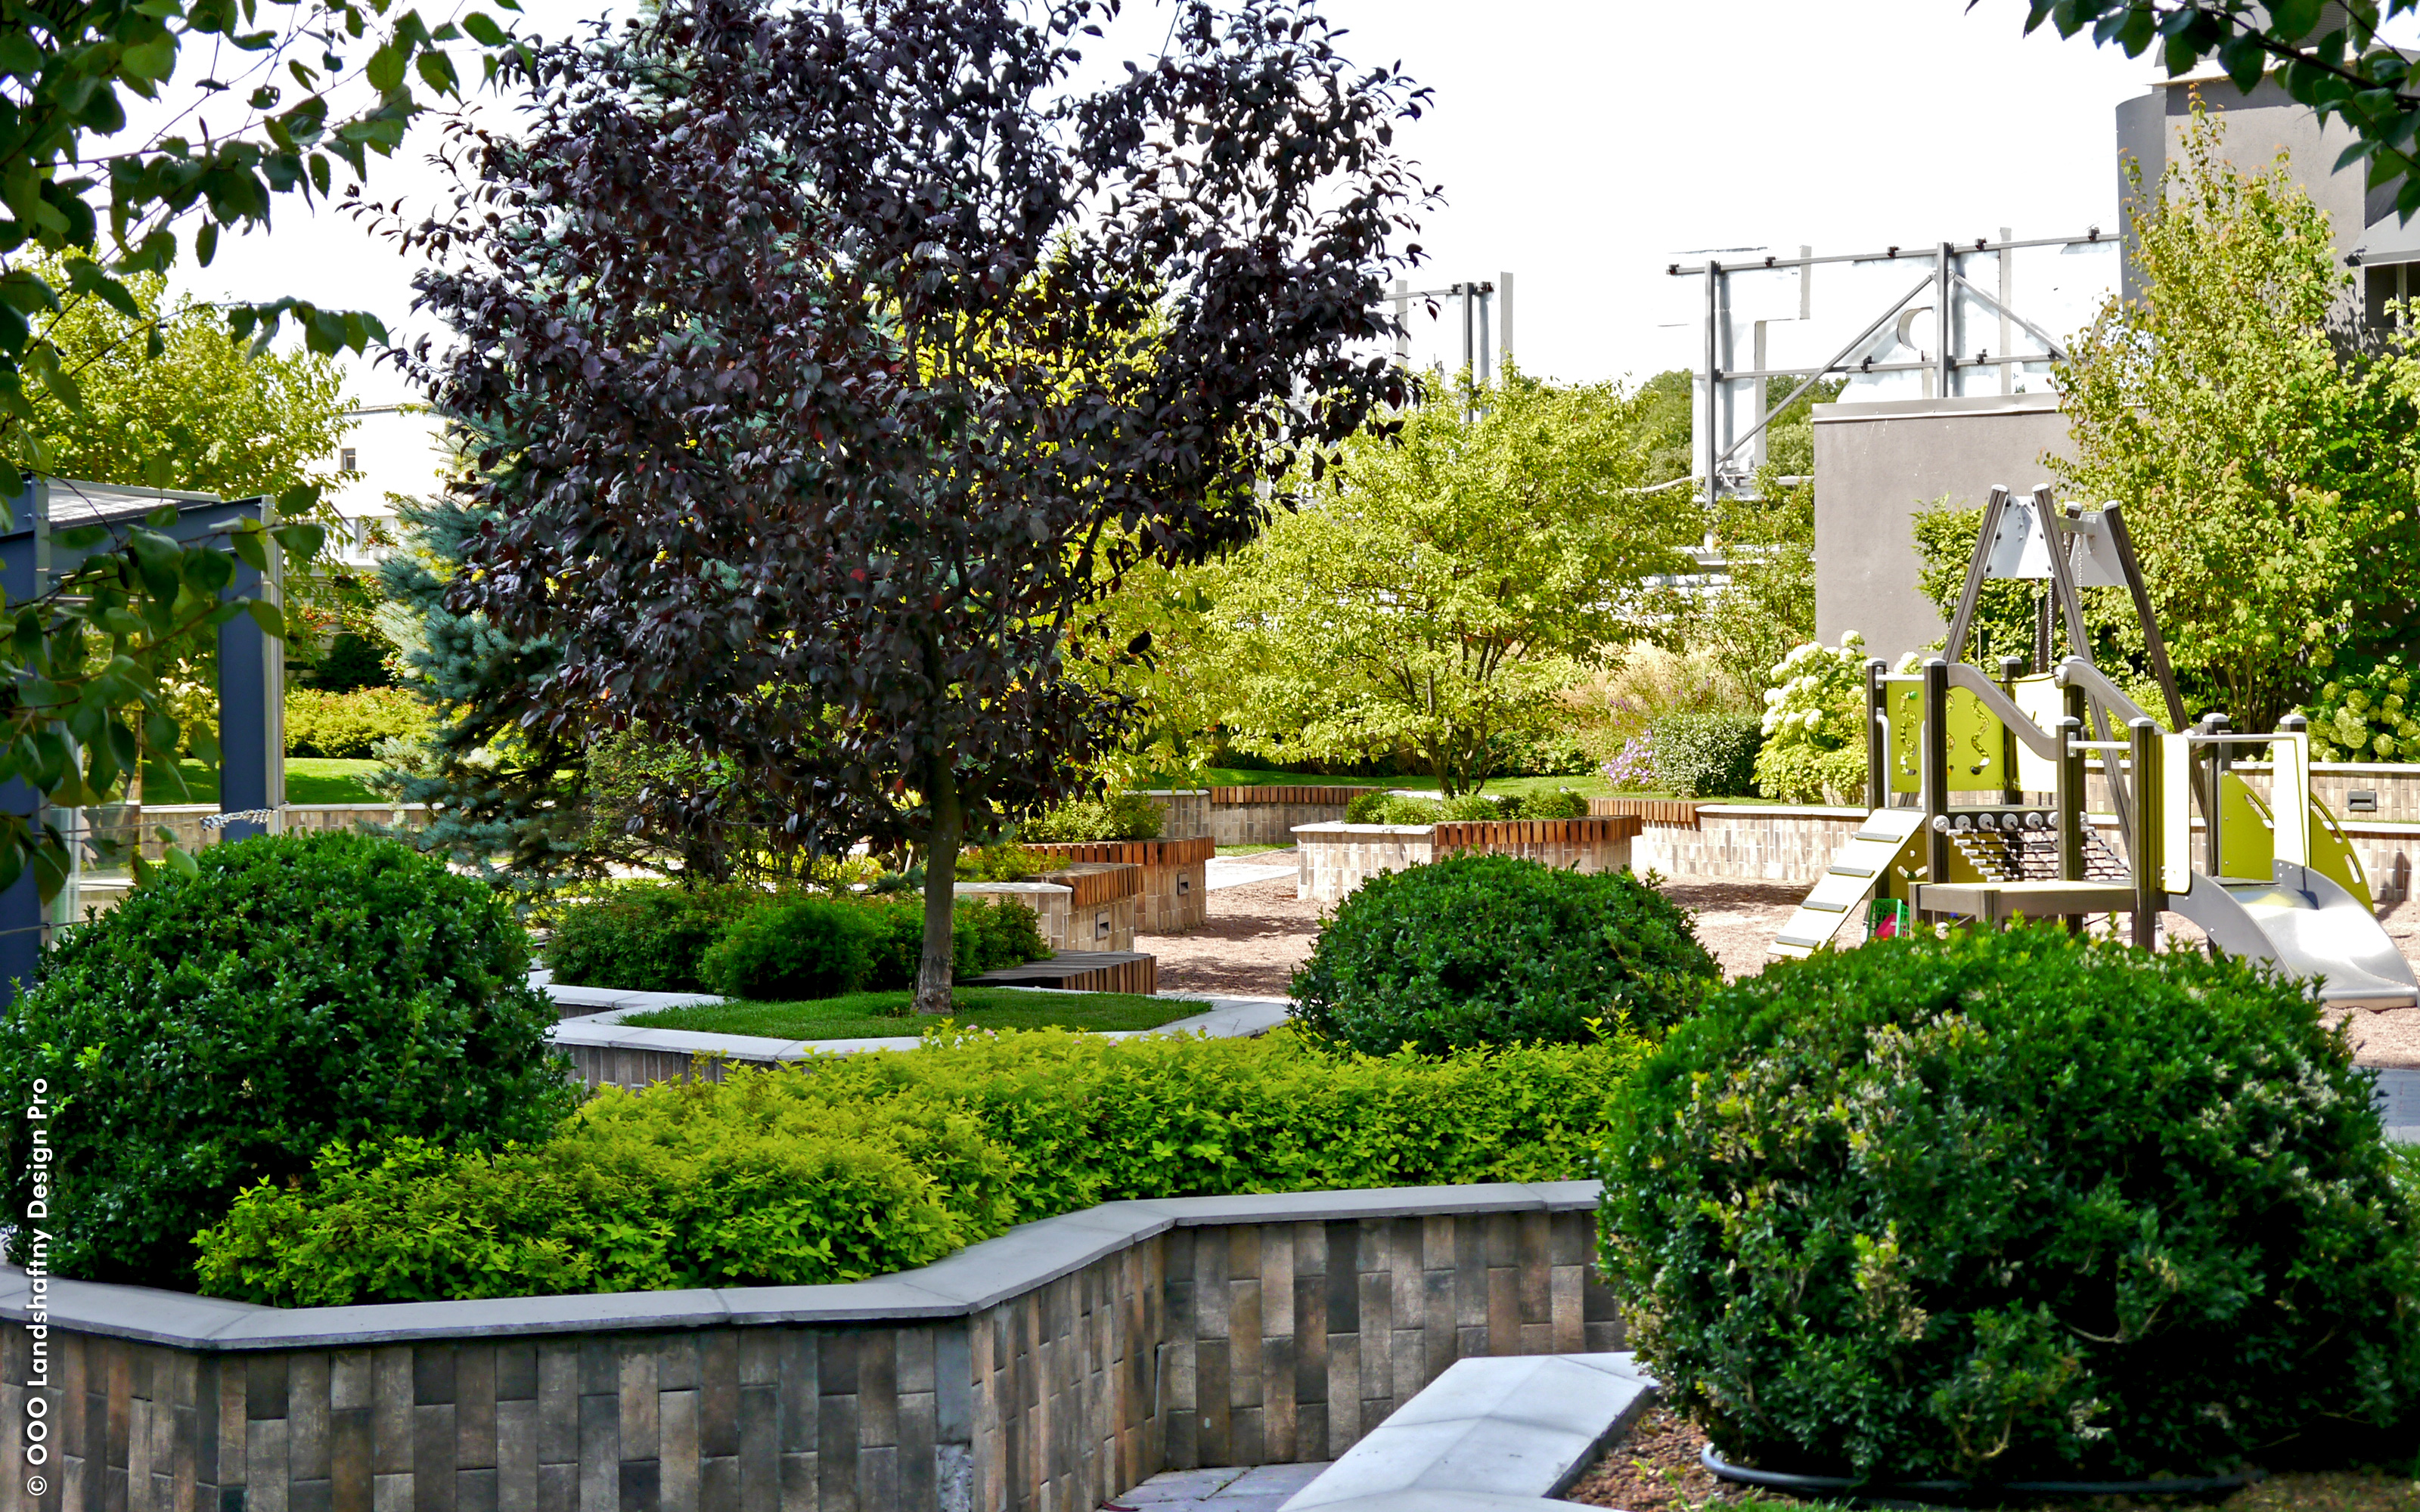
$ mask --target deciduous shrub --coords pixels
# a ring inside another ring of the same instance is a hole
[[[1480,1046],[1587,1041],[1599,1032],[1589,1021],[1659,1031],[1690,1013],[1720,980],[1718,965],[1694,936],[1686,912],[1629,872],[1582,874],[1505,856],[1458,856],[1398,873],[1380,872],[1344,900],[1292,982],[1295,1019],[1311,1034],[1364,1053],[1380,1055],[1405,1046],[1430,1056]]]
[[[2420,762],[2420,719],[2415,719],[2412,676],[2399,656],[2389,656],[2360,671],[2344,671],[2321,687],[2317,700],[2306,708],[2313,758],[2324,761],[2358,763]]]
[[[1794,803],[1861,802],[1866,777],[1864,653],[1862,638],[1854,631],[1844,634],[1838,648],[1808,641],[1798,646],[1770,671],[1772,684],[1763,694],[1762,740],[1752,765],[1756,783],[1763,795]]]
[[[1081,799],[1063,805],[1023,825],[1022,837],[1029,841],[1051,842],[1090,842],[1156,839],[1161,833],[1162,814],[1156,804],[1140,793],[1118,792],[1098,798]]]
[[[407,1136],[469,1147],[546,1136],[575,1098],[545,1040],[557,1016],[545,996],[528,986],[526,937],[494,891],[395,841],[334,831],[233,841],[200,852],[197,876],[167,874],[132,892],[114,911],[63,933],[34,989],[0,1014],[0,1083],[24,1096],[39,1087],[54,1114],[44,1122],[11,1117],[0,1129],[19,1214],[27,1211],[30,1131],[47,1134],[51,1256],[58,1273],[87,1279],[190,1286],[195,1230],[219,1217],[243,1186],[301,1177],[328,1142]]]
[[[1748,795],[1754,791],[1756,758],[1762,740],[1761,721],[1758,717],[1719,711],[1673,714],[1659,719],[1651,731],[1657,786],[1683,798]]]
[[[554,925],[544,953],[554,980],[566,984],[608,986],[633,991],[692,992],[706,990],[701,966],[704,956],[740,915],[766,904],[768,896],[759,888],[742,886],[635,884],[612,887],[591,898],[571,902],[555,910]]]
[[[1635,1040],[1465,1054],[1449,1058],[1334,1057],[1281,1029],[1261,1040],[1102,1040],[1056,1031],[959,1035],[906,1054],[828,1057],[810,1070],[735,1071],[723,1082],[663,1083],[639,1094],[605,1090],[548,1143],[495,1154],[442,1154],[412,1145],[330,1149],[303,1183],[256,1186],[200,1242],[208,1291],[280,1304],[838,1281],[921,1264],[1012,1225],[1113,1199],[1571,1178],[1584,1169],[1612,1098],[1641,1055]]]
[[[1588,801],[1582,795],[1566,790],[1552,792],[1539,791],[1521,795],[1508,805],[1505,817],[1525,820],[1559,820],[1585,817],[1589,811]]]
[[[1397,795],[1382,789],[1372,789],[1355,795],[1347,804],[1345,819],[1347,823],[1412,825],[1435,824],[1442,816],[1442,806],[1434,800]]]
[[[359,759],[371,757],[374,743],[384,737],[422,738],[433,724],[430,706],[410,690],[388,687],[368,687],[347,692],[333,692],[311,688],[291,688],[285,694],[285,723],[287,752],[295,756]]]
[[[2409,1420],[2420,1377],[2420,1238],[2412,1199],[2395,1188],[2369,1084],[2306,990],[2235,959],[2143,952],[2040,929],[1901,938],[1770,967],[1732,984],[1670,1036],[1621,1101],[1606,1155],[1601,1234],[1607,1274],[1632,1304],[1637,1343],[1677,1406],[1703,1422],[1723,1453],[1755,1465],[1807,1472],[2000,1479],[2132,1477],[2412,1441]]]
[[[737,918],[700,959],[699,973],[709,989],[727,996],[764,1000],[820,999],[857,991],[868,985],[877,944],[885,933],[887,913],[922,913],[907,905],[873,905],[818,898],[802,898],[755,908]]]

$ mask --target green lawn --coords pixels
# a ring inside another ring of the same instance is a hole
[[[638,1026],[799,1040],[914,1036],[931,1023],[908,1011],[912,994],[903,989],[796,1002],[730,1002],[667,1009],[628,1016],[620,1022]],[[1115,994],[1047,994],[1001,988],[958,987],[953,991],[957,1022],[987,1028],[1145,1029],[1206,1011],[1207,1005],[1199,1001]]]
[[[379,770],[385,764],[368,759],[288,758],[286,763],[287,801],[291,804],[374,804],[385,801],[364,786],[360,779]],[[158,804],[216,804],[219,795],[216,773],[189,757],[177,764],[187,787],[182,795],[175,793],[156,763],[146,768],[146,801]]]

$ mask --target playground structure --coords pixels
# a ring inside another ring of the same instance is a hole
[[[2012,920],[2129,914],[2133,943],[2152,947],[2163,910],[2198,924],[2214,948],[2319,980],[2329,1007],[2387,1009],[2420,1005],[2420,983],[2376,917],[2367,877],[2332,811],[2311,795],[2308,735],[2299,715],[2267,733],[2233,732],[2221,713],[2189,725],[2119,508],[2057,508],[2046,485],[2025,499],[1993,487],[1943,653],[1897,676],[1879,659],[1867,663],[1868,817],[1770,947],[1774,955],[1801,956],[1832,943],[1854,915],[1877,937],[1919,923],[1962,920],[1995,927]],[[2128,588],[2168,717],[2164,728],[2095,665],[2078,589],[2097,586]],[[2034,658],[2002,657],[1996,675],[1962,661],[1982,584],[1993,578],[2047,580]],[[2113,807],[2119,845],[2113,849],[2086,817],[2087,782],[2095,757]],[[2247,748],[2267,747],[2272,777],[2265,798],[2230,767]],[[2053,658],[2063,627],[2068,655]]]

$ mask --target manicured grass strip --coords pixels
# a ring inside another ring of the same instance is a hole
[[[730,1002],[665,1009],[628,1016],[619,1022],[635,1026],[799,1040],[915,1036],[935,1021],[909,1012],[912,992],[902,990],[853,994],[827,999],[787,1002]],[[1062,994],[980,987],[957,987],[952,995],[957,1022],[987,1028],[1066,1028],[1098,1030],[1148,1029],[1207,1011],[1202,1001],[1115,994]]]
[[[1313,773],[1211,768],[1204,771],[1199,782],[1204,786],[1302,785],[1367,787],[1435,794],[1439,786],[1434,778],[1409,775],[1387,778],[1332,777]],[[1490,780],[1483,787],[1485,794],[1500,795],[1556,792],[1568,789],[1584,796],[1617,795],[1617,792],[1602,775],[1591,773],[1579,775],[1502,778]],[[1750,795],[1703,798],[1702,802],[1729,804],[1774,804],[1779,801]],[[1668,793],[1622,792],[1619,795],[1647,798],[1671,799],[1675,795]],[[1171,782],[1156,779],[1147,786],[1168,787]]]
[[[384,764],[373,759],[288,758],[286,763],[287,802],[293,804],[375,804],[386,801],[363,785],[362,779],[380,770]],[[183,793],[176,792],[156,763],[146,766],[146,802],[163,805],[215,804],[220,796],[217,774],[191,758],[178,762],[178,773],[186,783]]]

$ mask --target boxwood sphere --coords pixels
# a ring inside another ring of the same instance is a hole
[[[1342,902],[1293,981],[1295,1021],[1314,1036],[1369,1054],[1390,1054],[1406,1045],[1424,1055],[1513,1043],[1585,1041],[1596,1036],[1590,1019],[1643,1031],[1661,1030],[1691,1012],[1720,981],[1719,966],[1694,936],[1687,912],[1627,872],[1585,874],[1505,856],[1464,856],[1372,878]]]
[[[0,1012],[0,1087],[28,1101],[39,1078],[50,1118],[0,1119],[0,1148],[22,1213],[32,1194],[31,1132],[47,1135],[51,1262],[59,1274],[190,1288],[198,1230],[220,1218],[244,1185],[302,1176],[324,1144],[407,1134],[453,1145],[485,1146],[548,1134],[576,1098],[545,1038],[556,1016],[548,998],[527,983],[527,938],[492,890],[394,841],[334,831],[225,842],[199,853],[197,876],[165,875],[130,893],[114,911],[64,933],[35,988]]]
[[[1729,1456],[1763,1468],[1904,1478],[2099,1479],[2408,1450],[2420,1361],[2420,1240],[2411,1201],[2396,1188],[2369,1084],[2304,987],[2237,960],[2144,952],[2045,928],[1891,940],[1774,966],[1731,985],[1668,1038],[1615,1105],[1599,1230],[1608,1278],[1632,1306],[1633,1338],[1670,1396]]]

